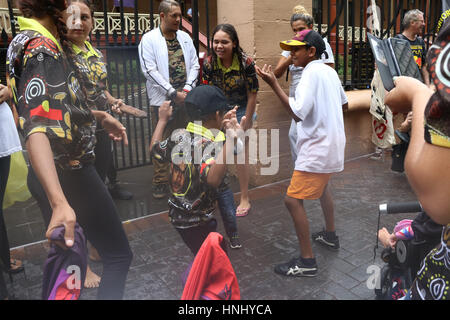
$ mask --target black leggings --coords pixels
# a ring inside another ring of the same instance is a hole
[[[105,181],[107,176],[110,185],[113,185],[117,183],[117,172],[116,168],[114,164],[112,144],[113,143],[107,132],[104,130],[98,130],[96,133],[96,137],[97,141],[94,152],[96,156],[95,163],[95,167],[102,181]]]
[[[4,279],[3,274],[4,273],[0,272],[0,301],[5,300],[7,297],[8,299],[8,294],[6,284]]]
[[[95,168],[101,180],[104,182],[107,176],[111,183],[116,182],[116,171],[114,167],[111,140],[108,134],[105,130],[96,131],[96,137],[97,141],[94,152],[96,156],[95,161]],[[27,183],[31,194],[37,201],[43,216],[46,226],[49,226],[52,211],[49,203],[47,200],[46,195],[37,178],[32,170],[30,170]]]
[[[0,266],[2,266],[6,269],[10,269],[10,251],[6,228],[3,213],[3,201],[6,189],[6,186],[9,174],[10,166],[10,156],[5,157],[1,157],[0,160],[0,260]],[[4,300],[8,295],[5,282],[3,276],[3,271],[0,267],[0,300]]]
[[[123,296],[126,278],[133,256],[125,233],[114,203],[105,185],[93,165],[88,165],[79,170],[57,170],[61,186],[70,205],[76,213],[77,221],[83,229],[88,239],[97,250],[103,261],[103,272],[98,292],[98,299],[121,299]],[[28,177],[30,191],[38,202],[47,226],[51,218],[51,209],[44,191],[31,168]]]
[[[194,256],[196,256],[201,247],[203,243],[211,232],[215,232],[217,228],[217,222],[215,218],[213,218],[202,225],[185,229],[176,228],[182,239],[192,252]]]

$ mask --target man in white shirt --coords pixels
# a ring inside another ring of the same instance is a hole
[[[147,92],[151,108],[152,132],[155,128],[158,120],[158,108],[165,100],[171,100],[174,106],[173,119],[169,122],[162,139],[168,138],[175,129],[185,127],[189,119],[184,106],[185,95],[196,85],[200,67],[192,39],[186,32],[179,30],[182,17],[181,9],[179,3],[173,0],[165,0],[160,3],[159,9],[160,21],[160,27],[147,32],[142,38],[139,48],[139,56],[142,71],[147,80]],[[161,164],[152,159],[154,167],[153,186],[153,196],[158,199],[165,197],[168,193],[168,175],[169,169],[167,164]]]
[[[269,65],[265,65],[263,69],[256,68],[258,74],[269,84],[280,99],[284,108],[297,123],[298,138],[296,144],[298,154],[295,165],[295,169],[285,199],[285,203],[292,217],[299,242],[301,255],[286,263],[278,264],[275,268],[275,272],[287,276],[306,276],[311,277],[317,275],[317,265],[312,249],[310,238],[309,224],[303,202],[307,200],[320,199],[325,221],[325,229],[312,235],[313,240],[332,249],[339,250],[339,240],[335,233],[334,212],[334,204],[328,185],[331,175],[344,169],[344,153],[346,140],[345,135],[343,117],[343,109],[348,108],[348,101],[336,71],[324,64],[320,57],[325,51],[325,44],[321,36],[313,30],[303,30],[292,39],[280,43],[282,50],[291,50],[292,62],[296,67],[304,67],[302,77],[295,91],[294,97],[288,97],[279,84]]]
[[[296,67],[293,63],[292,65],[291,51],[285,49],[282,53],[277,65],[273,72],[277,78],[280,78],[287,70],[291,76],[291,80],[289,92],[289,97],[294,97],[297,86],[302,76],[303,67]],[[290,23],[292,30],[295,34],[304,30],[313,28],[314,21],[311,15],[304,13],[294,13],[291,17]],[[297,123],[292,119],[289,131],[289,139],[293,163],[296,163],[297,153],[296,145],[297,137]],[[328,57],[324,54],[322,54],[321,58],[323,62],[333,68],[335,63],[333,52],[326,38],[323,38],[325,44]]]

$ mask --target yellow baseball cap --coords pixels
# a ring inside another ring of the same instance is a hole
[[[325,44],[322,38],[318,33],[313,30],[309,29],[305,29],[295,35],[291,40],[281,41],[279,46],[284,50],[291,51],[293,47],[307,45],[314,46],[319,54],[322,54],[326,49]]]

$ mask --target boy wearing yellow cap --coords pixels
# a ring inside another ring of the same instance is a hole
[[[275,272],[287,276],[316,276],[318,269],[312,249],[310,238],[309,224],[304,206],[303,201],[319,199],[321,204],[325,220],[325,229],[312,234],[312,239],[318,243],[334,250],[339,249],[339,240],[335,232],[333,199],[328,184],[331,174],[344,170],[344,151],[346,142],[342,110],[348,108],[348,101],[338,76],[335,70],[325,65],[320,58],[326,49],[324,41],[318,33],[312,30],[302,30],[293,39],[280,42],[280,47],[284,50],[291,50],[292,64],[304,68],[302,78],[296,89],[294,97],[288,97],[278,83],[271,67],[266,65],[262,68],[256,67],[259,76],[270,85],[282,102],[282,106],[297,123],[297,146],[298,156],[296,160],[294,172],[285,199],[285,204],[291,214],[299,241],[301,254],[288,262],[280,264],[275,267]]]

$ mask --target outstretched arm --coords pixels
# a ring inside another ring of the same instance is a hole
[[[150,145],[150,151],[154,145],[162,140],[164,130],[168,123],[171,115],[172,115],[172,106],[170,105],[171,101],[165,101],[159,108],[159,119],[156,127],[153,134]]]
[[[128,141],[126,132],[126,128],[116,119],[105,111],[92,110],[92,113],[96,119],[108,133],[110,138],[115,141],[122,141],[123,139],[125,145],[128,145]]]
[[[215,188],[219,187],[222,181],[227,169],[227,164],[226,160],[234,157],[234,143],[237,136],[239,130],[242,130],[240,125],[237,120],[236,113],[237,107],[227,113],[224,117],[222,125],[226,133],[226,139],[223,147],[215,159],[215,163],[213,164],[208,172],[207,179],[207,183],[211,186]],[[246,116],[243,116],[241,122],[245,122]]]
[[[292,65],[292,59],[290,55],[288,57],[282,56],[280,58],[277,65],[273,71],[276,78],[280,78],[286,71],[288,68],[291,63]]]
[[[409,181],[421,204],[427,213],[436,223],[444,225],[450,223],[450,198],[447,191],[450,190],[450,148],[441,147],[427,143],[424,138],[424,112],[429,99],[434,92],[424,84],[417,80],[409,77],[400,77],[395,80],[395,88],[385,95],[385,102],[394,112],[409,112],[412,108],[413,114],[411,134],[411,138],[405,161],[405,169]]]
[[[271,66],[264,65],[262,69],[257,66],[255,66],[257,74],[272,88],[275,93],[279,98],[281,102],[283,107],[288,113],[297,123],[301,119],[297,117],[292,110],[289,103],[289,98],[283,90],[279,84],[272,70]]]
[[[107,97],[108,104],[111,105],[111,111],[119,115],[124,113],[127,114],[140,118],[147,117],[147,113],[144,111],[126,104],[124,102],[122,99],[113,97],[109,92],[110,91],[105,90],[104,92],[106,97]]]

